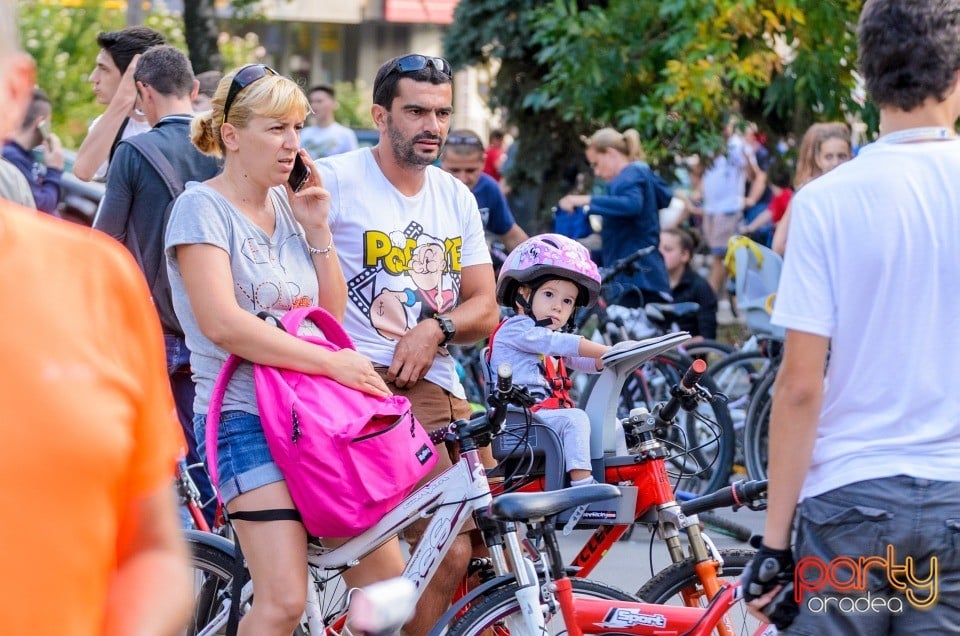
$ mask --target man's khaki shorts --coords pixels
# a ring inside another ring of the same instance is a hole
[[[411,402],[413,414],[428,433],[444,427],[459,419],[468,419],[473,412],[466,400],[458,398],[435,383],[422,379],[411,387],[401,388],[386,380],[387,367],[376,367],[377,372],[383,377],[389,388],[394,394],[406,397]],[[443,448],[437,448],[438,460],[429,474],[421,481],[422,485],[452,466],[452,461],[448,452]],[[411,546],[417,545],[430,519],[420,519],[404,530],[403,537]],[[462,533],[472,529],[474,525],[471,519],[461,530]]]

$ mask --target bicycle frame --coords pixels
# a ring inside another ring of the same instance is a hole
[[[486,472],[477,449],[462,451],[458,462],[409,495],[396,507],[371,528],[335,548],[308,554],[308,582],[305,618],[311,634],[320,634],[338,625],[326,626],[323,621],[318,585],[321,571],[339,569],[352,565],[422,517],[431,517],[423,536],[407,562],[402,577],[411,581],[417,590],[417,598],[435,574],[462,527],[476,511],[485,510],[492,499]],[[531,565],[516,568],[516,576],[521,585],[534,593],[523,600],[532,607],[535,603],[538,622],[543,620],[539,610],[539,594],[536,575]],[[503,533],[506,550],[512,564],[530,563],[523,555],[516,532],[508,530]],[[212,636],[226,625],[230,609],[227,602],[218,614],[197,636]],[[502,546],[489,546],[496,574],[503,575],[509,571]],[[248,581],[242,589],[239,601],[244,606],[253,596],[253,581]]]
[[[740,586],[725,585],[713,598],[706,608],[662,605],[640,602],[613,601],[574,596],[569,578],[552,582],[551,587],[557,598],[568,636],[582,636],[586,634],[632,634],[642,636],[707,636],[715,627],[719,628],[726,612],[743,597]],[[777,633],[774,627],[762,624],[757,630],[754,636],[771,636]]]
[[[655,513],[672,561],[677,564],[686,558],[680,537],[682,531],[686,533],[705,597],[713,600],[723,589],[717,574],[716,550],[709,538],[701,533],[697,516],[684,516],[676,500],[665,463],[667,454],[658,442],[650,438],[640,446],[636,454],[613,463],[609,461],[616,453],[617,402],[625,380],[647,361],[689,339],[689,333],[681,332],[626,345],[604,357],[605,368],[587,394],[585,408],[591,423],[591,457],[595,468],[602,468],[605,482],[611,484],[629,484],[636,487],[635,521]],[[599,525],[571,563],[576,570],[575,577],[587,577],[630,525]],[[691,590],[683,592],[684,603],[699,612],[700,592]],[[543,490],[546,486],[541,478],[517,490],[523,492]],[[732,635],[732,629],[721,624],[717,627],[723,636]],[[698,614],[679,612],[678,616],[694,616]]]

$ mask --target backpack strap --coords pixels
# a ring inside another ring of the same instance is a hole
[[[184,189],[184,184],[179,178],[175,170],[169,161],[147,135],[141,134],[126,139],[121,142],[129,145],[142,155],[161,178],[173,201]],[[144,263],[134,225],[131,218],[127,224],[128,243],[131,247],[136,260],[142,271],[146,274]],[[170,205],[164,210],[163,227],[165,229],[169,218]],[[160,268],[164,267],[163,258],[160,259]],[[154,276],[151,280],[155,280],[159,275],[159,270]]]
[[[229,381],[243,360],[235,355],[230,355],[225,362],[218,376],[210,397],[206,422],[205,436],[207,468],[210,479],[213,484],[218,485],[217,454],[219,424],[223,400]],[[222,502],[218,486],[217,491],[218,500]]]
[[[108,165],[112,161],[117,148],[123,140],[123,135],[130,121],[130,117],[126,116],[123,120],[112,142],[108,156]]]

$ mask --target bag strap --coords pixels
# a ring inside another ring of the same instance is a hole
[[[173,166],[156,145],[151,142],[147,135],[141,134],[126,139],[121,142],[129,145],[141,154],[162,179],[173,201],[184,189],[184,184],[179,178]],[[141,270],[146,274],[142,255],[132,219],[128,219],[127,229],[128,241],[133,248],[133,254]],[[163,226],[165,230],[169,217],[169,206],[164,211]],[[159,275],[158,270],[151,280],[155,280]],[[163,259],[160,260],[160,267],[164,267]]]
[[[123,135],[127,126],[130,121],[130,117],[126,116],[123,120],[112,142],[108,156],[108,165],[112,161],[117,148],[123,139]]]
[[[344,348],[355,349],[354,344],[342,326],[334,317],[321,307],[307,307],[293,309],[285,314],[281,319],[281,323],[287,332],[297,334],[299,328],[304,320],[309,319],[323,332],[326,340],[342,349]]]
[[[205,433],[207,465],[209,477],[213,484],[218,485],[217,455],[218,435],[219,424],[223,400],[229,381],[243,360],[235,355],[230,355],[225,362],[218,376],[210,397],[206,419],[206,428]],[[218,486],[217,491],[218,500],[222,502]]]
[[[223,400],[229,382],[243,359],[235,355],[231,354],[226,360],[219,373],[209,400],[205,431],[207,463],[208,473],[212,483],[218,484],[217,453],[218,432]],[[300,324],[308,318],[325,333],[326,340],[342,348],[354,348],[353,344],[343,328],[330,314],[320,307],[296,308],[288,312],[277,322],[276,317],[266,312],[259,312],[258,317],[285,330],[295,335]],[[217,490],[219,500],[219,489]]]
[[[146,159],[162,179],[173,199],[184,191],[184,184],[167,158],[147,135],[136,135],[122,141],[132,146]]]

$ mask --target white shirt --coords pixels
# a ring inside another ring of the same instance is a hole
[[[776,325],[831,338],[831,351],[816,443],[801,498],[813,496],[853,482],[902,474],[936,480],[960,481],[960,354],[960,190],[960,140],[909,144],[874,143],[864,148],[857,158],[810,182],[794,197],[790,234],[773,320]]]
[[[146,120],[140,121],[131,117],[127,122],[121,136],[121,140],[149,131],[152,128]],[[106,182],[107,174],[109,166],[109,158],[97,170],[91,180],[98,182]],[[101,119],[102,115],[95,118],[88,129],[88,135],[94,129]]]
[[[704,214],[718,214],[740,212],[744,208],[747,168],[749,160],[749,151],[742,137],[738,135],[732,135],[727,142],[726,154],[715,157],[712,163],[702,176],[702,189]]]
[[[418,193],[410,197],[401,194],[383,175],[369,147],[325,159],[317,163],[324,187],[331,193],[332,202],[329,220],[348,287],[348,299],[344,326],[359,350],[380,365],[388,366],[392,360],[397,339],[419,322],[449,311],[459,303],[461,270],[465,267],[491,262],[476,201],[470,190],[453,176],[433,166],[426,167],[424,185]],[[452,359],[441,349],[425,378],[461,398],[465,396]]]

